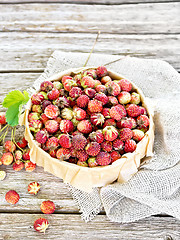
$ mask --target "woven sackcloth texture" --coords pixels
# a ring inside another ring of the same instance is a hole
[[[95,188],[92,193],[86,193],[76,189],[71,186],[67,186],[82,213],[82,218],[86,221],[92,220],[100,211],[104,207],[108,218],[112,221],[121,222],[129,222],[138,220],[149,216],[155,214],[165,213],[180,219],[180,109],[179,105],[180,101],[180,75],[166,62],[160,60],[123,57],[119,61],[113,62],[114,60],[119,59],[119,56],[96,54],[92,54],[87,66],[99,66],[111,62],[108,66],[108,68],[126,77],[134,82],[144,92],[145,96],[150,98],[155,108],[155,117],[154,115],[155,128],[154,157],[143,164],[137,174],[133,176],[129,182],[122,184],[118,183],[114,183],[101,189]],[[82,67],[87,58],[88,54],[84,53],[68,53],[55,51],[49,60],[46,68],[44,72],[35,83],[36,87],[42,81],[56,73],[71,68]]]

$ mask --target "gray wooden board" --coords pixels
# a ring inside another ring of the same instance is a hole
[[[125,240],[141,240],[139,239],[148,240],[152,239],[155,240],[179,240],[180,232],[180,226],[178,221],[170,217],[163,218],[157,217],[151,217],[137,222],[126,224],[112,223],[108,220],[106,216],[100,215],[95,218],[93,222],[86,223],[82,221],[79,215],[55,214],[51,215],[35,214],[19,214],[0,214],[0,240],[6,240],[13,239],[17,240],[24,239],[22,240],[39,239],[56,239],[60,240],[69,239],[77,240],[92,239],[102,239],[111,240],[109,239],[118,240],[118,239]],[[49,227],[45,235],[41,233],[36,232],[33,228],[33,222],[40,217],[44,217],[48,219],[49,223]]]
[[[1,12],[0,17],[0,31],[5,32],[11,31],[32,32],[83,32],[87,33],[96,32],[99,30],[103,33],[134,34],[150,34],[161,33],[165,34],[176,33],[180,33],[180,2],[164,3],[155,4],[151,3],[147,4],[125,5],[98,5],[95,7],[94,5],[72,4],[26,4],[0,5]]]

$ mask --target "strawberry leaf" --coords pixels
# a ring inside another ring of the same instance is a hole
[[[14,126],[18,125],[19,121],[19,107],[20,109],[19,103],[17,103],[9,107],[7,111],[6,112],[6,118],[9,125],[13,127]]]
[[[6,96],[3,102],[3,107],[8,108],[16,103],[21,102],[25,100],[25,95],[24,97],[23,93],[18,90],[14,90],[10,92],[6,95]]]

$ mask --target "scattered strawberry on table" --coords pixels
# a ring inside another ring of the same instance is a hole
[[[130,81],[123,79],[117,80],[111,78],[106,67],[101,66],[96,69],[89,69],[74,75],[68,76],[63,76],[61,80],[52,82],[50,81],[41,82],[40,91],[31,97],[32,106],[28,117],[30,130],[36,140],[44,151],[48,152],[52,157],[74,163],[80,166],[89,167],[103,166],[108,165],[121,158],[123,154],[135,151],[138,142],[142,140],[146,132],[149,128],[149,118],[146,109],[142,106],[141,97],[133,87]]]

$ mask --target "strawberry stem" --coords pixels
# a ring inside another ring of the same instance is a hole
[[[8,124],[6,124],[0,131],[1,132],[7,128],[8,126]]]
[[[97,36],[94,43],[92,48],[86,61],[83,67],[86,67],[87,64],[94,49],[99,37],[100,33],[100,31],[98,31]]]
[[[25,151],[20,147],[18,145],[15,140],[16,128],[15,126],[12,130],[13,134],[13,138],[12,139],[17,148],[18,148],[23,152]]]
[[[0,143],[2,140],[3,142],[4,143],[5,138],[9,130],[9,126],[10,128],[9,124],[8,127],[5,133],[1,135],[0,139]]]

